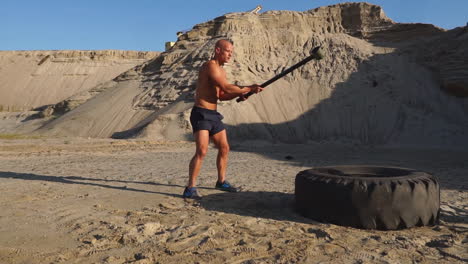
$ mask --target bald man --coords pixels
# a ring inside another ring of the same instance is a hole
[[[218,152],[216,164],[217,164],[218,177],[215,188],[225,191],[238,193],[239,189],[231,185],[226,179],[226,172],[229,149],[229,145],[225,128],[222,122],[223,116],[217,112],[217,101],[231,100],[239,97],[244,100],[243,95],[249,92],[257,93],[261,92],[263,88],[255,84],[248,86],[238,86],[227,82],[226,73],[222,66],[231,59],[233,52],[233,44],[229,41],[224,39],[217,41],[215,46],[214,57],[203,64],[199,72],[195,96],[195,103],[191,113],[190,119],[196,144],[196,149],[195,154],[190,162],[189,169],[189,181],[183,193],[184,198],[200,199],[201,196],[196,187],[196,180],[208,149],[209,141],[211,139],[217,148]]]

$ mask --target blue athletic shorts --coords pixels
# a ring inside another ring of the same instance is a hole
[[[211,136],[225,129],[224,125],[222,122],[223,117],[220,113],[215,110],[211,110],[195,106],[194,106],[191,112],[190,118],[191,126],[192,124],[193,133],[200,130],[208,130],[210,136]]]

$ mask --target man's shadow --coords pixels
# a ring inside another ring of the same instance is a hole
[[[74,176],[49,176],[26,173],[6,172],[0,171],[0,178],[9,179],[16,179],[32,181],[42,181],[58,183],[69,184],[76,184],[83,185],[106,188],[124,191],[143,192],[143,193],[160,194],[169,196],[174,197],[181,197],[183,196],[171,193],[152,191],[141,189],[132,188],[127,186],[116,186],[108,184],[96,183],[97,182],[103,182],[108,183],[113,182],[130,184],[140,184],[161,186],[176,187],[184,187],[180,185],[170,184],[165,184],[147,181],[145,182],[134,181],[114,180],[106,179],[90,178]]]

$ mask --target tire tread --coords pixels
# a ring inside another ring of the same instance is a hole
[[[299,172],[296,177],[296,210],[304,216],[318,220],[348,226],[367,229],[389,230],[409,228],[415,226],[435,225],[439,218],[440,194],[439,185],[435,177],[427,173],[403,168],[393,168],[407,171],[407,175],[371,177],[362,177],[365,173],[355,176],[344,173],[345,166],[328,167],[327,173],[334,173],[327,176],[323,168],[307,170]],[[366,171],[378,166],[363,166]],[[359,170],[359,166],[352,166],[353,171]]]

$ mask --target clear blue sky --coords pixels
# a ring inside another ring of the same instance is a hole
[[[229,12],[238,12],[250,10],[259,4],[263,6],[262,12],[270,10],[287,10],[302,11],[347,1],[319,0],[233,0],[229,1],[219,0],[178,1],[174,0],[53,0],[1,0],[0,19],[0,50],[30,50],[75,49],[90,50],[111,49],[151,51],[163,51],[165,41],[176,41],[176,31],[191,29],[195,24],[202,23]],[[397,22],[416,22],[433,24],[446,29],[450,29],[460,26],[465,26],[468,21],[468,0],[368,0],[367,2],[382,6],[387,16]]]

